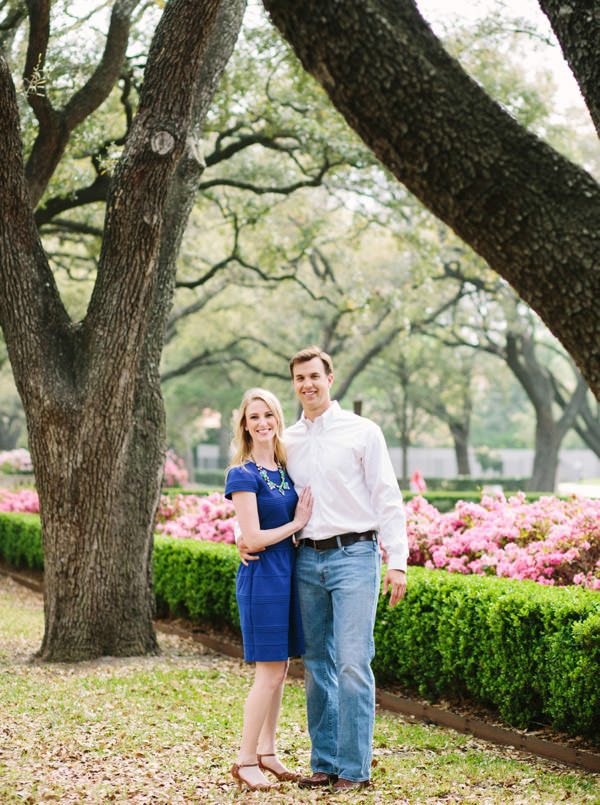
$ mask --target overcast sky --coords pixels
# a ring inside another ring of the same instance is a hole
[[[465,23],[473,22],[496,10],[508,19],[513,18],[523,18],[535,27],[542,35],[552,39],[554,47],[539,45],[530,49],[528,56],[534,69],[538,65],[552,71],[558,88],[558,99],[562,107],[566,108],[572,105],[584,106],[576,82],[563,58],[548,21],[539,6],[537,0],[415,0],[422,15],[430,24],[436,33],[443,33],[439,26],[454,20]]]

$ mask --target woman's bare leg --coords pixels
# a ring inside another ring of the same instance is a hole
[[[268,768],[280,774],[288,771],[276,756],[276,733],[287,672],[290,663],[286,661],[285,670],[279,686],[274,692],[271,703],[258,738],[258,748],[257,750],[259,755],[269,755],[269,757],[265,757],[262,762]]]
[[[267,734],[273,733],[272,743],[274,747],[274,737],[278,715],[280,709],[283,686],[288,665],[288,661],[256,662],[254,683],[246,700],[244,708],[244,718],[241,743],[237,759],[237,764],[257,764],[257,755],[259,743],[259,738],[263,733],[264,728]],[[240,775],[248,782],[253,784],[269,782],[259,768],[254,767],[240,769]]]

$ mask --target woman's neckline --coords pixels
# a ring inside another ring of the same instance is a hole
[[[279,472],[279,464],[273,458],[272,463],[275,465],[272,469],[268,464],[272,462],[268,462],[262,463],[264,462],[258,461],[254,456],[250,456],[252,461],[259,469],[264,469],[270,472]]]

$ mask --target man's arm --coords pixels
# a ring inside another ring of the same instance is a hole
[[[381,429],[371,421],[372,426],[367,436],[363,460],[365,479],[376,518],[381,544],[388,556],[388,569],[393,570],[406,571],[409,551],[406,528],[406,518],[402,496]]]

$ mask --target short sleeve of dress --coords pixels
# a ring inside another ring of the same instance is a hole
[[[233,467],[229,472],[227,476],[225,488],[225,497],[230,500],[232,499],[232,493],[238,491],[248,491],[258,493],[258,483],[259,479],[257,475],[249,469],[242,467]]]

